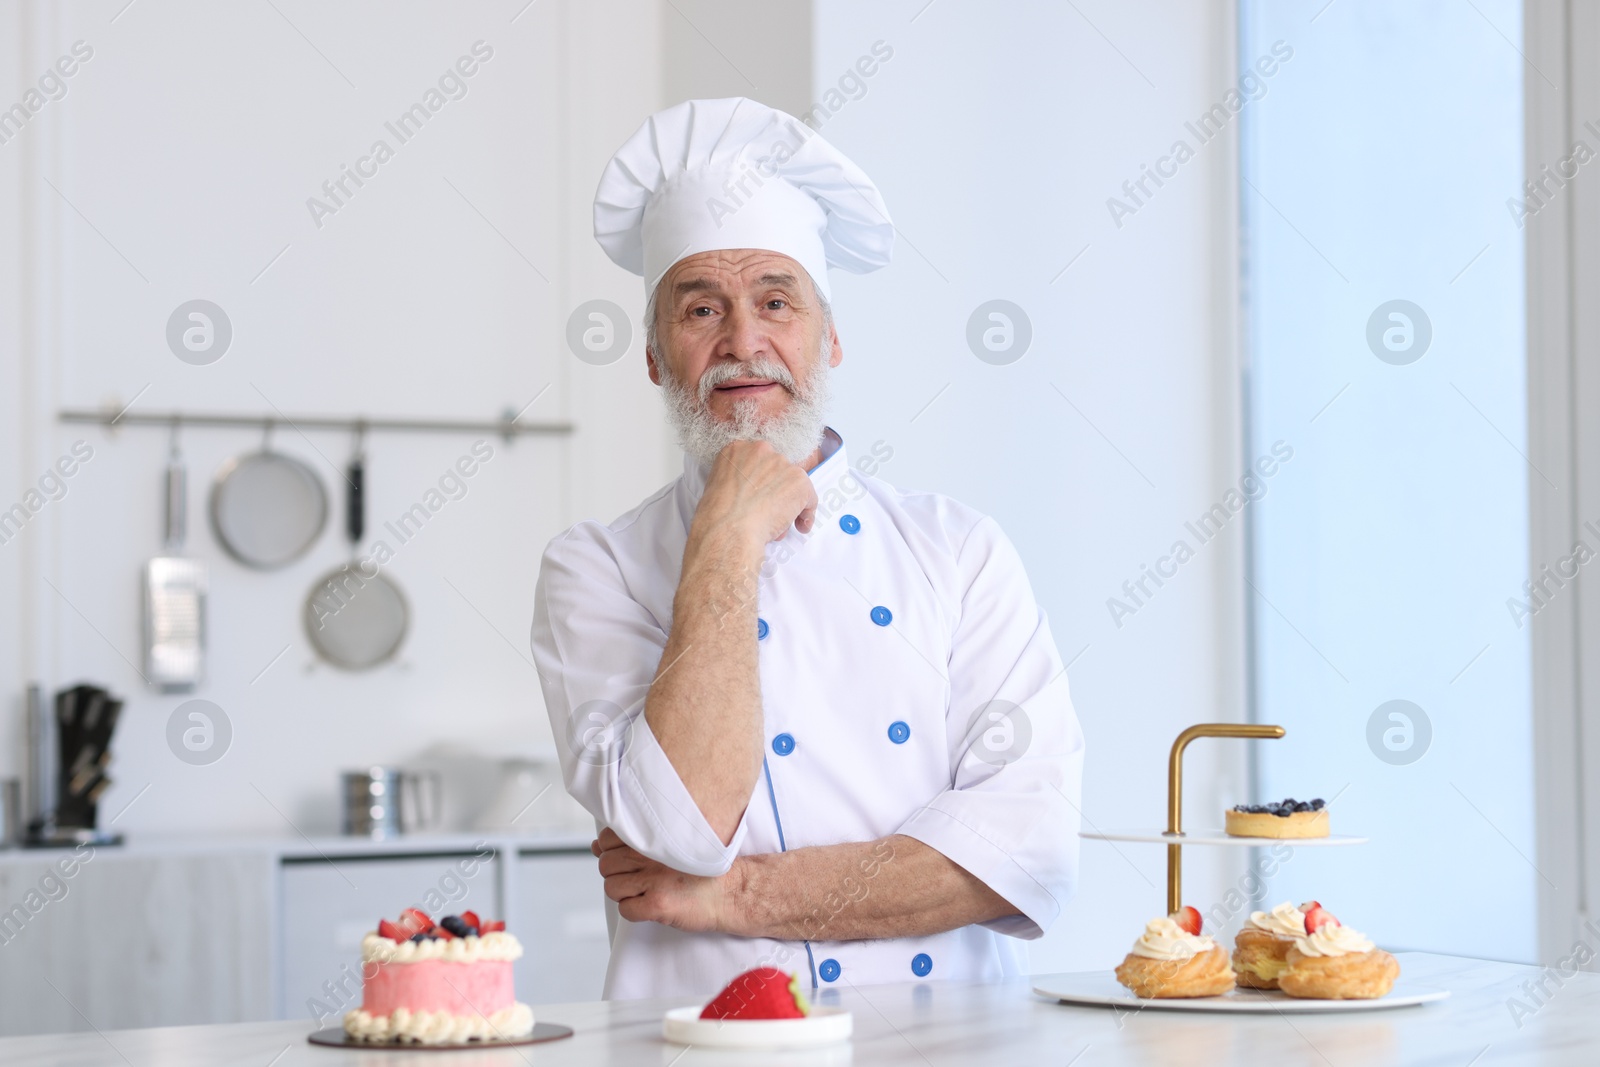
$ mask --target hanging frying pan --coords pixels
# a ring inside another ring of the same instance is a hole
[[[270,449],[271,424],[267,425],[261,451],[239,456],[222,465],[210,496],[210,516],[215,536],[229,554],[244,565],[259,569],[277,569],[302,556],[316,541],[326,524],[328,508],[326,493],[315,471],[298,459]]]
[[[351,546],[351,561],[325,574],[312,588],[306,600],[303,618],[309,641],[321,657],[334,665],[347,670],[367,670],[392,658],[401,646],[409,626],[409,606],[397,584],[381,572],[375,560],[356,558],[364,532],[365,505],[364,460],[359,443],[347,471],[347,505],[346,530]]]

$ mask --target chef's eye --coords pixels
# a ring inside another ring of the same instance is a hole
[[[692,316],[699,316],[701,312],[711,313],[712,309],[708,306],[702,305],[691,309],[690,314]]]
[[[773,298],[767,302],[768,309],[777,310],[787,305],[787,301],[781,298]]]

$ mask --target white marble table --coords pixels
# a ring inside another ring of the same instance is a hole
[[[928,982],[826,991],[855,1013],[854,1041],[825,1051],[758,1056],[668,1045],[660,1037],[661,1014],[680,1002],[648,1001],[536,1006],[537,1017],[574,1027],[573,1039],[533,1046],[452,1052],[350,1051],[308,1045],[309,1023],[298,1021],[80,1033],[0,1039],[0,1065],[51,1067],[114,1065],[121,1067],[280,1067],[358,1065],[365,1067],[538,1067],[563,1064],[692,1067],[698,1064],[879,1064],[890,1065],[1051,1064],[1078,1067],[1114,1064],[1176,1066],[1210,1064],[1337,1067],[1419,1064],[1481,1067],[1600,1064],[1600,974],[1579,974],[1560,985],[1547,981],[1551,996],[1518,1026],[1507,1003],[1512,996],[1536,1006],[1522,986],[1542,973],[1532,967],[1407,952],[1400,956],[1407,977],[1453,990],[1450,999],[1436,1004],[1338,1016],[1286,1015],[1201,1015],[1147,1010],[1131,1014],[1055,1003],[1031,994],[1029,981],[984,985]]]

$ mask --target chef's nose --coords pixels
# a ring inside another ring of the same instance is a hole
[[[736,304],[727,313],[717,356],[748,362],[771,356],[772,351],[767,334],[760,319],[751,308]]]

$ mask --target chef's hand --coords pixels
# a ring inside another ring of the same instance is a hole
[[[625,844],[610,828],[605,828],[591,845],[591,853],[598,857],[606,896],[618,903],[621,917],[636,922],[651,921],[689,932],[710,932],[723,930],[728,908],[725,875],[720,878],[693,876],[674,870],[644,856]]]
[[[737,440],[724,447],[713,462],[693,524],[703,531],[733,525],[754,540],[754,544],[763,549],[768,542],[782,538],[792,523],[801,533],[810,533],[819,501],[811,481],[804,470],[778,453],[765,441]]]

